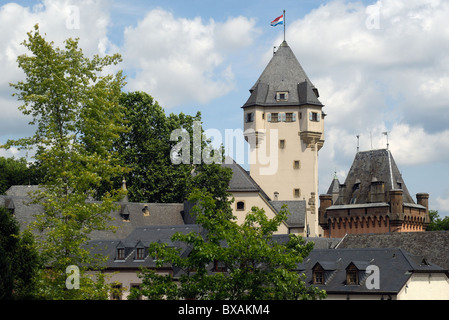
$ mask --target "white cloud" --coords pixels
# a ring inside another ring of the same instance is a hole
[[[449,14],[449,2],[433,0],[381,0],[374,4],[378,9],[377,29],[370,24],[376,11],[370,10],[360,2],[337,0],[320,6],[301,19],[290,23],[287,27],[286,39],[312,81],[318,88],[328,116],[326,120],[326,142],[320,156],[327,158],[328,172],[335,171],[334,163],[342,163],[349,158],[348,153],[356,154],[356,135],[361,134],[361,150],[371,149],[371,135],[374,148],[385,147],[387,142],[381,132],[389,131],[390,148],[399,164],[412,165],[449,160],[449,133],[447,124],[449,120],[449,59],[447,55],[449,48],[449,26],[446,21]],[[283,39],[277,39],[278,44]]]
[[[15,135],[24,136],[29,134],[31,129],[27,124],[29,120],[25,118],[21,112],[17,110],[20,103],[16,98],[12,97],[13,89],[8,85],[24,79],[24,75],[18,67],[16,59],[21,54],[28,53],[22,43],[27,37],[27,32],[32,31],[35,24],[39,24],[41,34],[46,36],[49,41],[53,41],[57,47],[64,47],[63,41],[70,37],[80,37],[80,46],[87,56],[100,53],[104,54],[114,48],[110,43],[107,37],[107,28],[109,24],[109,17],[107,9],[108,1],[94,1],[86,0],[80,1],[58,0],[46,0],[33,7],[25,7],[15,3],[9,3],[0,7],[0,41],[2,45],[0,49],[0,68],[2,75],[0,82],[0,136],[8,136]]]
[[[170,12],[160,9],[153,9],[136,26],[126,28],[123,53],[127,68],[132,70],[136,73],[128,78],[128,89],[148,92],[152,95],[165,107],[194,102],[205,103],[230,92],[234,87],[234,76],[231,67],[224,53],[250,45],[249,41],[237,41],[241,39],[250,39],[254,29],[254,21],[243,17],[229,18],[225,23],[218,23],[213,20],[204,21],[199,17],[193,19],[177,18]]]

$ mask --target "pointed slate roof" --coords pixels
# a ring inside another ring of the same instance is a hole
[[[335,176],[327,192],[327,194],[333,194],[337,193],[338,195],[340,187],[340,183],[337,177]]]
[[[356,155],[345,181],[344,197],[345,201],[350,201],[354,199],[353,203],[360,204],[368,203],[368,197],[370,186],[373,181],[383,182],[386,198],[388,201],[388,195],[390,190],[403,189],[403,202],[411,204],[415,203],[408,190],[402,178],[401,172],[399,170],[390,151],[385,149],[374,150],[359,152]],[[348,204],[346,203],[340,203],[340,198],[338,204]],[[358,184],[358,188],[354,187]]]
[[[309,104],[323,106],[318,99],[319,95],[317,90],[308,77],[289,46],[285,40],[284,40],[264,70],[259,78],[250,90],[251,95],[243,107],[254,106],[252,105],[270,106],[281,105],[279,106]],[[276,101],[276,92],[288,92],[288,101]]]
[[[226,157],[226,158],[222,166],[226,168],[230,168],[232,170],[233,174],[230,181],[228,191],[231,192],[260,192],[268,201],[269,198],[258,184],[254,180],[246,170],[245,170],[236,162],[230,157]]]

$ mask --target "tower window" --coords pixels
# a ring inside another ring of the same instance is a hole
[[[283,139],[279,141],[279,147],[280,149],[284,149],[285,147],[285,139],[284,141]]]
[[[298,160],[294,160],[293,167],[295,169],[300,169],[300,161]]]
[[[238,201],[236,204],[236,210],[239,211],[245,210],[245,202],[243,201]]]
[[[320,121],[320,117],[321,117],[319,113],[317,112],[310,112],[309,115],[309,120],[311,121],[318,122]]]
[[[254,112],[248,112],[250,113],[246,113],[245,116],[246,119],[245,119],[247,123],[249,122],[253,122],[254,120]]]
[[[294,189],[294,196],[295,198],[299,198],[300,196],[300,190],[301,189],[298,188]]]
[[[276,95],[276,100],[279,101],[288,101],[288,92],[277,92]]]

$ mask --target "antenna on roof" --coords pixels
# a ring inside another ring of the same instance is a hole
[[[385,135],[386,135],[387,143],[387,151],[389,148],[388,133],[388,131],[382,133]]]
[[[355,136],[357,137],[357,154],[359,151],[359,141],[360,135]]]

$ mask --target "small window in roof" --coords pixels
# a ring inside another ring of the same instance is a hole
[[[125,249],[123,248],[117,248],[117,251],[116,260],[124,260],[125,258]]]
[[[352,263],[346,268],[346,285],[359,285],[359,271],[356,266]]]
[[[276,92],[276,101],[288,101],[288,92],[286,91],[278,91],[280,92]]]

